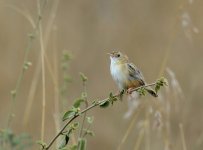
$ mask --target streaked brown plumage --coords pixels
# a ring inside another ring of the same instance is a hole
[[[110,54],[111,63],[110,68],[111,74],[113,78],[117,84],[120,90],[125,90],[130,91],[130,89],[136,88],[146,84],[146,83],[142,74],[138,68],[132,63],[130,63],[127,56],[122,54],[121,52],[113,52],[108,54]],[[157,94],[149,87],[146,88],[146,89],[152,96],[157,97]]]

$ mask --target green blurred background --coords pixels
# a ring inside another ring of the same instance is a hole
[[[152,103],[153,107],[157,103],[161,104],[160,108],[164,112],[167,104],[170,103],[169,122],[165,123],[166,127],[170,123],[170,131],[167,137],[157,133],[150,127],[150,133],[149,137],[145,136],[142,138],[140,149],[146,149],[146,142],[149,141],[150,149],[167,149],[165,145],[168,143],[168,149],[183,149],[179,126],[182,122],[184,131],[186,145],[188,149],[195,149],[199,150],[203,148],[203,107],[202,94],[203,84],[202,80],[203,74],[203,50],[202,34],[203,28],[202,9],[203,1],[199,0],[125,0],[48,0],[44,9],[43,8],[42,29],[47,59],[45,62],[46,86],[46,109],[45,132],[45,141],[48,142],[56,133],[55,129],[54,116],[56,101],[55,85],[50,70],[51,69],[60,87],[63,81],[63,77],[61,69],[61,59],[63,51],[66,50],[70,52],[72,56],[69,67],[69,74],[73,80],[68,86],[67,106],[67,111],[75,98],[79,97],[82,90],[82,84],[79,76],[79,72],[83,72],[88,78],[87,88],[89,100],[101,99],[107,97],[110,91],[116,92],[117,88],[110,75],[109,68],[110,60],[106,53],[115,50],[120,51],[128,55],[130,60],[136,64],[142,71],[148,83],[155,81],[162,74],[168,78],[169,82],[169,90],[161,90],[166,95],[162,102],[156,101],[149,96],[142,99],[150,100],[149,104],[146,108]],[[5,129],[11,103],[10,91],[14,89],[21,70],[25,54],[25,50],[29,42],[28,34],[32,32],[33,28],[30,22],[27,18],[31,18],[35,23],[37,19],[37,1],[17,0],[0,0],[0,88],[1,92],[0,99],[1,103],[0,108],[0,128]],[[27,132],[32,136],[34,141],[40,139],[41,130],[42,98],[42,86],[41,71],[39,74],[39,79],[36,79],[36,72],[41,53],[39,41],[39,33],[32,42],[28,60],[32,62],[32,66],[26,71],[18,92],[14,110],[15,116],[12,121],[11,126],[15,133]],[[118,102],[114,106],[103,110],[98,108],[91,110],[89,114],[94,116],[94,124],[91,126],[95,133],[95,137],[88,138],[88,149],[107,150],[112,150],[117,149],[133,117],[126,119],[122,116],[128,111],[128,103],[126,97],[122,102]],[[127,139],[120,149],[134,149],[134,146],[139,136],[139,130],[137,126],[142,120],[146,120],[145,115],[140,115],[133,127]],[[34,100],[29,110],[30,114],[25,124],[24,118],[32,82],[36,80],[36,91],[33,98]],[[178,96],[173,92],[178,90],[172,86],[174,81],[176,84],[178,80],[183,92]],[[170,68],[176,76],[177,81],[171,80],[165,69]],[[36,144],[33,149],[37,149]],[[168,103],[163,101],[167,99]],[[141,114],[145,114],[144,110]]]

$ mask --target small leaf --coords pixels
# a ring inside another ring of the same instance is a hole
[[[61,65],[61,69],[62,67],[63,71],[66,71],[68,69],[69,65],[67,62],[62,62]]]
[[[65,74],[63,78],[66,83],[70,83],[72,80],[70,76],[70,75]]]
[[[66,112],[65,113],[62,120],[64,121],[71,118],[72,117],[76,114],[76,112],[72,110],[70,110]]]
[[[155,87],[155,92],[157,93],[159,91],[161,86],[157,84]]]
[[[36,36],[32,33],[29,33],[28,36],[30,39],[34,39],[35,37]]]
[[[78,145],[73,145],[69,147],[68,150],[78,150]]]
[[[88,79],[84,74],[80,72],[80,77],[83,82],[86,82]]]
[[[90,130],[84,129],[85,133],[83,134],[91,136],[95,136],[94,132]]]
[[[76,122],[72,124],[71,128],[74,130],[78,128],[79,127],[79,123],[77,122]]]
[[[91,124],[93,123],[94,117],[93,116],[91,117],[86,117],[88,123]]]
[[[168,84],[167,79],[163,77],[162,77],[156,81],[155,89],[156,93],[159,91],[162,86],[167,86]]]
[[[81,98],[84,99],[88,98],[87,97],[87,93],[86,92],[82,92],[81,94]]]
[[[69,61],[72,57],[70,53],[71,52],[69,52],[66,50],[64,50],[63,53],[63,61]]]
[[[35,142],[40,145],[42,148],[43,149],[48,145],[44,142],[40,140]]]
[[[13,98],[17,97],[16,96],[16,90],[13,90],[10,92]]]
[[[112,92],[109,94],[110,99],[111,98],[115,97],[114,96]]]
[[[142,87],[137,90],[140,96],[145,96],[146,94],[146,89],[143,87]]]
[[[26,70],[32,65],[32,63],[28,61],[27,60],[24,64],[23,68]]]
[[[84,102],[84,99],[78,99],[74,102],[73,106],[76,108],[79,108],[82,102]]]
[[[112,94],[114,93],[110,93],[109,96],[109,102],[113,105],[114,102],[117,101],[118,98],[117,97]]]
[[[76,112],[74,113],[78,113],[80,110],[79,106],[78,108],[72,107],[71,111]]]
[[[108,101],[109,100],[105,101],[99,104],[99,105],[101,108],[105,108],[109,106],[110,102]]]
[[[92,103],[92,104],[96,104],[97,102],[95,99]]]
[[[61,143],[59,147],[60,150],[62,149],[68,144],[69,140],[69,136],[67,135],[65,135],[64,138]]]
[[[78,150],[86,150],[86,140],[82,138],[80,140],[79,138],[78,146]]]
[[[163,85],[167,86],[168,84],[168,82],[166,78],[162,77],[161,77],[160,81],[164,84]]]

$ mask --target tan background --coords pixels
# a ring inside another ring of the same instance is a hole
[[[182,144],[178,124],[182,122],[184,127],[186,144],[189,149],[197,149],[199,150],[203,148],[203,108],[202,94],[203,84],[202,79],[203,75],[203,71],[202,67],[203,63],[203,46],[202,41],[203,21],[202,17],[203,11],[203,1],[199,0],[184,0],[180,1],[172,0],[168,1],[158,0],[128,0],[124,1],[120,0],[61,0],[61,1],[49,0],[45,8],[42,22],[44,35],[49,25],[49,20],[53,13],[52,9],[55,5],[57,10],[54,14],[55,19],[48,40],[46,52],[53,72],[54,58],[57,62],[58,72],[54,72],[58,77],[61,85],[62,77],[60,67],[60,58],[64,49],[70,51],[74,57],[70,63],[69,73],[72,77],[73,82],[69,85],[69,95],[67,99],[69,106],[73,99],[78,97],[82,90],[82,85],[79,77],[78,72],[84,72],[88,77],[88,95],[90,100],[105,98],[110,91],[117,92],[117,88],[111,78],[109,71],[109,65],[110,61],[106,53],[116,49],[128,55],[131,61],[141,68],[146,79],[149,82],[155,81],[160,74],[161,67],[164,63],[164,60],[167,60],[165,68],[169,67],[175,74],[183,90],[184,98],[178,101],[179,107],[177,112],[171,112],[171,126],[170,135],[171,141],[170,146],[175,149],[182,149]],[[22,66],[26,48],[28,44],[28,34],[34,30],[28,20],[21,14],[16,9],[23,11],[23,14],[29,14],[36,22],[37,18],[37,1],[17,0],[1,0],[0,5],[0,99],[1,103],[0,108],[0,128],[4,128],[6,123],[11,103],[10,92],[15,86]],[[14,111],[16,116],[12,122],[12,128],[16,133],[27,132],[36,140],[40,139],[41,125],[41,110],[42,92],[41,77],[40,77],[32,106],[30,115],[27,125],[23,124],[23,119],[28,99],[28,94],[30,90],[30,86],[35,77],[35,72],[40,56],[39,38],[37,36],[32,45],[29,55],[29,59],[32,63],[32,67],[26,72],[19,90],[17,94],[16,105]],[[88,148],[100,150],[112,150],[117,148],[126,131],[131,119],[123,119],[123,115],[127,110],[127,101],[124,100],[107,109],[103,110],[96,108],[89,113],[94,115],[95,120],[92,127],[95,132],[96,136],[92,138],[88,138]],[[54,109],[54,85],[49,71],[46,68],[46,108],[45,141],[49,141],[55,134],[55,126],[53,117]],[[123,149],[132,149],[137,140],[139,130],[136,129],[136,121],[135,126],[127,140],[124,144]],[[159,140],[156,133],[152,131],[150,144],[150,149],[163,149],[164,142]],[[172,95],[169,99],[173,99],[172,108],[177,105],[176,100]],[[146,141],[144,136],[141,149],[145,149],[144,145]],[[188,24],[188,17],[184,18],[184,14],[191,16]],[[182,23],[186,20],[187,27],[183,27]],[[138,120],[144,120],[141,116]],[[49,67],[46,62],[45,67]]]

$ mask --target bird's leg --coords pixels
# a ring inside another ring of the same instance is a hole
[[[121,97],[125,92],[124,88],[123,90],[121,90],[119,94],[120,94]]]
[[[126,94],[130,94],[131,96],[133,88],[129,87],[131,88],[128,88],[126,92],[128,93]]]
[[[118,97],[121,101],[125,92],[124,88],[123,90],[117,92],[115,95],[118,96]]]

